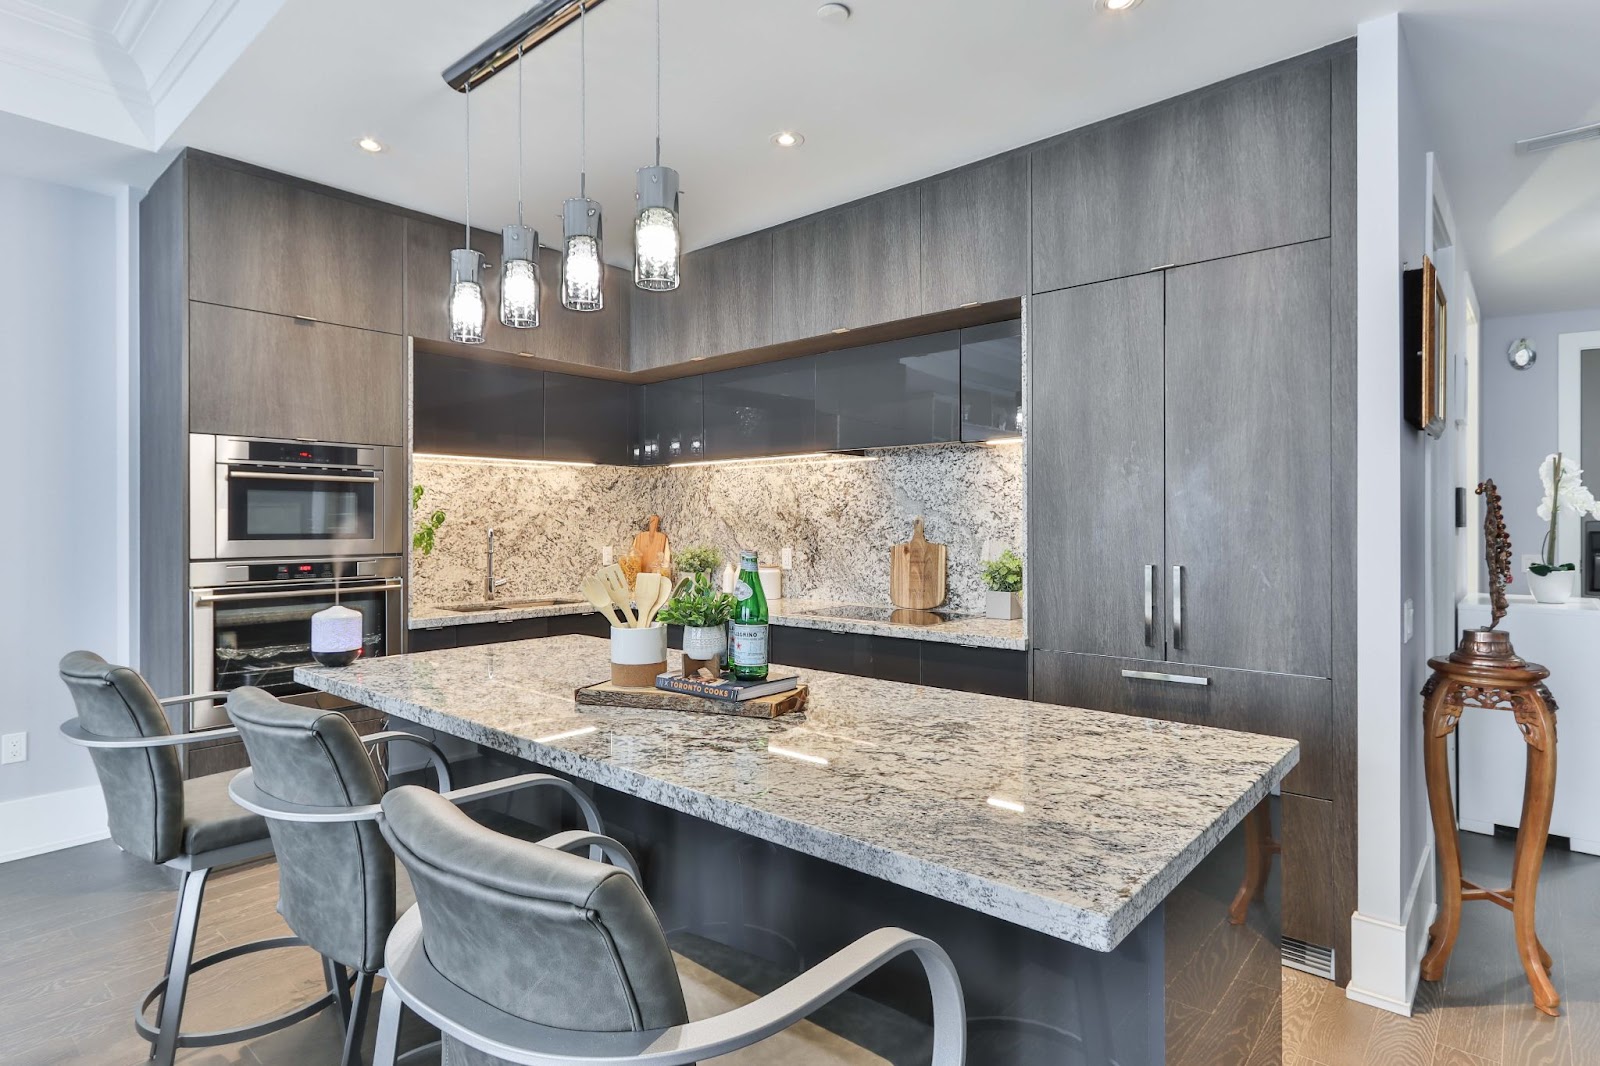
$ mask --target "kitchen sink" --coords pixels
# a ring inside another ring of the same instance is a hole
[[[547,597],[543,598],[486,601],[449,605],[445,605],[441,609],[457,613],[473,613],[502,610],[579,604],[587,602],[580,598]]]

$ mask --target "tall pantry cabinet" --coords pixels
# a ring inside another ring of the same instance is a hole
[[[1030,303],[1030,608],[1033,698],[1297,738],[1303,750],[1280,799],[1285,957],[1348,980],[1350,916],[1355,906],[1355,744],[1353,620],[1354,322],[1354,50],[1342,45],[1050,141],[1033,155],[1033,296]]]

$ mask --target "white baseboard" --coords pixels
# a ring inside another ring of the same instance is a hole
[[[92,842],[108,838],[107,816],[102,789],[97,784],[89,786],[18,799],[0,803],[0,863]]]
[[[1433,849],[1431,843],[1420,856],[1404,906],[1402,919],[1399,923],[1357,912],[1352,917],[1352,976],[1346,992],[1348,998],[1404,1016],[1411,1016],[1420,974],[1420,962],[1426,948],[1428,929],[1436,916],[1437,902]]]

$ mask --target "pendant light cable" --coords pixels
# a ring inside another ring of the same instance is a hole
[[[658,168],[661,164],[662,96],[662,33],[660,0],[656,0],[655,6],[656,24],[656,113],[655,164]]]
[[[587,80],[586,73],[586,4],[580,0],[580,196],[586,198],[586,130],[587,126],[586,93]]]
[[[524,224],[523,209],[523,173],[524,165],[523,102],[524,98],[523,85],[523,45],[518,43],[518,97],[517,120],[518,165],[517,178],[518,206],[517,221],[519,226]]]
[[[470,250],[471,244],[470,209],[471,187],[470,83],[463,90],[466,114],[465,129],[465,174],[466,178],[465,213],[465,233],[464,248]]]

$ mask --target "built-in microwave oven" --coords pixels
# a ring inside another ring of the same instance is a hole
[[[189,520],[191,560],[400,555],[403,550],[406,499],[404,450],[398,447],[194,434],[190,435]]]

